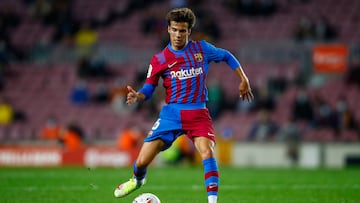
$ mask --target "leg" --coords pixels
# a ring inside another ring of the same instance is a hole
[[[137,158],[136,165],[136,167],[140,168],[144,168],[148,166],[158,153],[164,148],[165,144],[161,139],[156,139],[156,140],[149,142],[145,142],[142,147]]]
[[[149,142],[144,142],[144,143],[140,151],[136,161],[133,167],[134,171],[134,175],[137,180],[140,181],[145,178],[147,167],[152,161],[158,153],[162,150],[165,145],[165,143],[160,139],[156,139],[156,140]]]
[[[195,147],[199,153],[203,161],[209,158],[213,158],[214,156],[214,151],[215,145],[214,141],[211,140],[205,137],[194,137],[194,143]]]
[[[139,188],[144,184],[145,184],[145,179],[147,168],[147,167],[158,153],[162,150],[165,145],[165,144],[162,140],[158,139],[149,142],[145,142],[142,147],[138,156],[138,157],[133,166],[134,174],[134,178],[132,178],[128,181],[120,185],[115,189],[114,193],[115,197],[123,197],[129,194]]]
[[[206,188],[208,195],[208,202],[211,203],[216,203],[218,194],[219,176],[218,168],[216,160],[214,157],[214,149],[215,145],[214,141],[211,140],[205,137],[195,137],[194,140],[194,144],[202,159],[202,161],[204,169],[204,175]]]

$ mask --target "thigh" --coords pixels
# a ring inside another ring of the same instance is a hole
[[[161,139],[157,139],[149,142],[144,142],[142,146],[136,161],[138,167],[140,168],[148,166],[159,152],[164,148],[165,144]]]
[[[185,130],[187,135],[190,139],[194,140],[195,137],[204,137],[215,142],[215,136],[214,129],[212,124],[212,120],[209,114],[208,109],[199,109],[195,110],[182,110],[181,113],[182,126],[184,130]]]
[[[160,139],[161,140],[165,143],[162,150],[169,148],[176,139],[179,136],[184,133],[184,132],[181,127],[181,123],[179,121],[173,120],[163,119],[159,118],[154,124],[151,130],[148,134],[144,141],[145,143]]]

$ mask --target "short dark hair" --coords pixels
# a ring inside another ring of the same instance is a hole
[[[168,24],[169,26],[171,21],[180,22],[184,22],[188,23],[190,29],[194,27],[196,21],[196,17],[192,10],[188,8],[177,8],[173,9],[167,13],[166,18]]]

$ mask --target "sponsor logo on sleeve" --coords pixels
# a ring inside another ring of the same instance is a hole
[[[149,78],[151,76],[152,70],[152,66],[150,63],[147,74],[147,78]]]

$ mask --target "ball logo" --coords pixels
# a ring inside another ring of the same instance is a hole
[[[133,203],[161,203],[160,199],[154,194],[150,193],[143,193],[136,197],[133,201]]]

